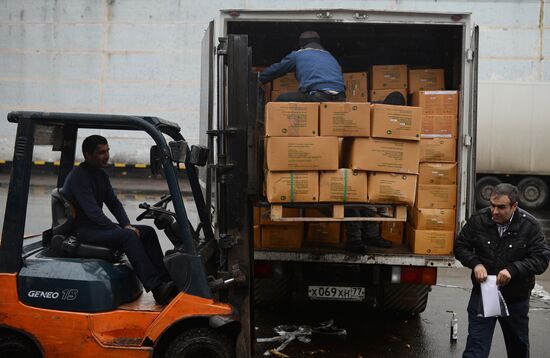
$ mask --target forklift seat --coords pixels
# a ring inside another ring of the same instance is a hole
[[[76,211],[73,205],[64,195],[61,189],[57,188],[51,192],[52,200],[52,218],[51,239],[44,241],[49,248],[54,253],[65,257],[84,258],[96,258],[114,262],[120,261],[123,252],[111,248],[80,243],[74,236],[74,221],[76,217]]]

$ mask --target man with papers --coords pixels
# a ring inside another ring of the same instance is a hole
[[[488,357],[497,319],[502,329],[507,351],[508,357],[529,357],[529,341],[528,318],[530,292],[534,286],[536,274],[541,274],[547,269],[550,258],[550,249],[539,224],[533,216],[518,207],[518,191],[515,186],[508,184],[499,184],[494,188],[490,198],[490,206],[471,216],[457,237],[454,249],[456,258],[465,266],[472,269],[473,288],[468,306],[468,337],[463,357]]]

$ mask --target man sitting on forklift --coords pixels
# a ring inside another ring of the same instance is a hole
[[[147,292],[152,291],[155,301],[159,304],[163,305],[167,304],[177,295],[178,291],[164,266],[163,255],[155,230],[149,226],[141,225],[132,226],[124,208],[114,192],[108,176],[102,168],[107,166],[109,158],[109,146],[106,138],[98,135],[91,135],[82,142],[82,150],[85,160],[80,166],[73,168],[67,177],[63,186],[62,192],[76,208],[76,218],[75,223],[77,240],[86,244],[101,246],[123,250]],[[103,202],[117,219],[118,225],[111,221],[102,211]]]

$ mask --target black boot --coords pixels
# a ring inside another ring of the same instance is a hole
[[[152,290],[154,298],[157,303],[161,305],[166,305],[179,293],[173,281],[167,281],[169,282],[164,282]]]
[[[392,242],[388,240],[383,239],[383,238],[379,236],[377,237],[364,239],[364,243],[368,246],[378,247],[383,248],[391,248],[392,246]]]
[[[363,255],[367,254],[367,249],[365,243],[362,242],[364,241],[358,240],[354,240],[350,241],[347,241],[345,245],[345,249],[352,252]]]

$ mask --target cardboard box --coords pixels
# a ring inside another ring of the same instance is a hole
[[[378,138],[386,138],[410,140],[420,140],[421,125],[422,117],[422,109],[418,107],[377,104],[372,105],[371,120],[371,136]]]
[[[408,77],[408,90],[410,94],[418,91],[437,90],[445,90],[444,69],[416,69],[414,70],[409,70]]]
[[[374,173],[368,173],[368,196],[369,202],[374,203],[381,204],[385,203],[413,205],[415,201],[416,185],[417,180],[416,175],[410,175],[394,173]]]
[[[306,241],[330,245],[339,245],[341,242],[341,226],[339,222],[308,222],[305,227],[306,231]],[[305,209],[305,217],[331,217],[330,213],[326,213],[318,209]]]
[[[407,65],[374,65],[371,69],[371,90],[384,89],[390,89],[407,88]]]
[[[299,91],[299,84],[295,76],[294,72],[288,73],[278,78],[277,78],[272,81],[272,88],[274,91],[289,92],[295,92]]]
[[[430,208],[451,209],[456,208],[457,195],[456,191],[458,186],[454,185],[434,185],[418,184],[417,195],[415,206],[421,208]]]
[[[270,226],[261,226],[261,248],[292,249],[300,248],[302,244],[304,232],[304,227],[303,223],[299,223],[295,224]]]
[[[421,91],[419,92],[414,92],[412,96],[412,105],[422,107],[424,114],[433,115],[458,115],[458,111],[459,95],[458,91]]]
[[[395,92],[399,92],[403,97],[404,102],[405,106],[407,103],[407,99],[408,95],[406,89],[402,88],[403,89],[384,89],[370,90],[370,102],[373,103],[383,103],[387,96],[392,93]]]
[[[346,88],[346,100],[350,102],[368,102],[367,72],[358,72],[356,73],[344,73],[343,76]]]
[[[259,207],[253,207],[253,225],[260,225],[261,208]]]
[[[287,91],[284,91],[272,90],[270,94],[270,101],[275,102],[276,102],[279,96],[284,93],[287,93]]]
[[[456,222],[456,209],[443,209],[421,208],[411,207],[408,211],[408,221],[415,229],[428,230],[434,230],[453,231],[454,233]]]
[[[265,131],[266,136],[288,136],[293,137],[314,136],[318,136],[319,130],[318,118],[319,118],[319,103],[289,102],[271,102],[266,105]]]
[[[320,104],[319,119],[319,128],[321,136],[330,136],[347,137],[351,136],[358,137],[366,137],[370,136],[370,103],[346,102],[324,102]]]
[[[266,157],[267,169],[271,171],[287,171],[328,170],[338,170],[338,137],[268,137],[266,140]]]
[[[319,176],[317,171],[289,172],[272,172],[268,171],[265,176],[266,192],[267,200],[271,203],[284,203],[307,202],[317,202],[319,197]]]
[[[422,114],[421,137],[424,138],[438,138],[442,137],[449,138],[456,138],[458,133],[458,120],[456,115],[430,115]]]
[[[405,222],[385,221],[381,223],[381,234],[382,238],[388,240],[397,245],[401,245],[403,242]]]
[[[406,235],[406,239],[412,252],[416,254],[439,255],[452,255],[455,235],[454,231],[418,230],[407,224]]]
[[[288,225],[290,222],[282,221],[271,221],[271,209],[263,206],[260,210],[260,225],[263,226],[284,225]],[[282,214],[283,218],[292,218],[301,217],[300,208],[283,208]]]
[[[345,161],[343,148],[344,138],[340,137],[338,139],[338,146],[339,144],[338,151],[338,167],[340,168],[345,167]]]
[[[354,138],[344,141],[343,149],[347,167],[356,170],[363,170],[384,172],[414,174],[418,174],[419,155],[420,145],[418,141],[412,141],[372,138]]]
[[[454,185],[455,185],[457,181],[457,163],[421,163],[419,166],[419,174],[418,183],[421,184]]]
[[[258,225],[254,225],[253,228],[253,247],[256,248],[260,248],[261,246],[261,227]]]
[[[456,162],[456,145],[457,141],[453,138],[441,138],[425,139],[423,137],[420,141],[420,162]]]
[[[367,176],[366,172],[354,171],[350,169],[339,169],[335,171],[321,171],[319,175],[319,202],[367,202]]]

